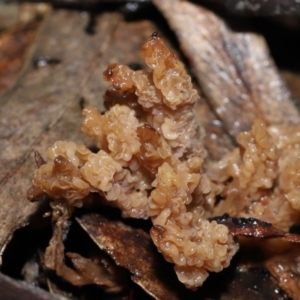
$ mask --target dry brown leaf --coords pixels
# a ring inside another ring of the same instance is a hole
[[[58,139],[68,137],[74,131],[74,137],[77,142],[80,137],[80,126],[81,110],[78,104],[82,90],[89,79],[94,69],[98,67],[102,59],[100,54],[106,51],[108,44],[116,25],[121,18],[113,13],[100,15],[96,28],[100,34],[96,36],[88,36],[84,31],[88,18],[75,11],[57,10],[48,18],[36,40],[37,46],[32,56],[28,58],[29,62],[41,56],[47,56],[60,59],[61,63],[57,65],[50,65],[40,68],[28,64],[23,76],[16,86],[2,97],[0,101],[1,110],[0,115],[0,204],[0,256],[3,251],[14,230],[25,224],[40,205],[29,203],[26,199],[26,191],[30,185],[31,177],[35,168],[34,160],[30,154],[32,149],[41,150],[42,156],[49,145]],[[64,115],[63,122],[60,118]]]
[[[8,31],[3,32],[0,36],[0,54],[1,52],[0,61],[0,95],[2,94],[12,86],[15,82],[23,66],[26,57],[32,44],[38,30],[40,26],[41,22],[35,22],[28,24],[20,24]]]
[[[18,23],[19,7],[20,6],[16,3],[12,3],[8,4],[9,3],[3,3],[3,1],[1,1],[0,4],[0,30],[2,31],[12,27],[13,26]]]
[[[14,3],[10,4],[0,4],[0,54],[1,52],[0,61],[0,96],[15,84],[17,80],[22,74],[22,69],[26,68],[26,64],[30,63],[29,57],[35,46],[34,40],[43,22],[41,21],[51,12],[51,7],[47,4],[38,4],[34,3],[18,4]],[[6,28],[1,28],[1,24],[6,24]]]
[[[264,40],[261,36],[250,33],[236,33],[231,30],[222,19],[213,13],[201,7],[186,1],[172,0],[153,0],[155,4],[166,18],[178,37],[182,48],[189,59],[196,76],[205,95],[222,121],[225,127],[232,137],[242,131],[249,130],[254,120],[259,117],[267,124],[285,124],[296,123],[300,121],[299,114],[290,100],[290,95],[279,75]]]
[[[117,264],[129,270],[132,274],[132,280],[142,288],[155,299],[181,299],[177,294],[177,289],[173,289],[171,285],[179,284],[173,273],[172,267],[166,264],[155,248],[149,235],[140,229],[136,229],[126,225],[120,221],[110,220],[99,214],[86,214],[75,219],[82,227],[100,248],[109,254]]]

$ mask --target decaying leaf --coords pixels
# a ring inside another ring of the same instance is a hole
[[[0,4],[0,50],[1,55],[0,60],[0,95],[1,95],[15,84],[18,78],[22,75],[22,71],[30,62],[29,58],[32,54],[36,45],[34,42],[37,34],[43,22],[43,19],[50,13],[51,9],[49,5],[45,4],[19,4],[13,3],[9,5]],[[10,26],[6,28],[5,25]],[[5,28],[7,30],[2,31]]]
[[[117,264],[129,270],[132,274],[132,280],[140,286],[155,299],[180,299],[176,290],[172,289],[172,284],[176,285],[177,280],[172,272],[172,267],[168,265],[162,259],[155,248],[149,235],[140,229],[135,229],[118,221],[110,220],[103,216],[98,214],[86,214],[76,218],[78,222],[99,247],[110,255]]]
[[[10,92],[3,95],[0,101],[1,108],[0,115],[1,122],[0,127],[0,203],[1,207],[0,214],[0,249],[1,254],[15,229],[26,224],[33,213],[37,211],[40,205],[30,203],[25,199],[26,191],[30,185],[31,178],[27,174],[33,174],[35,167],[31,155],[32,149],[45,151],[49,144],[63,136],[68,136],[72,131],[79,132],[73,136],[80,140],[80,108],[78,104],[80,95],[91,74],[102,59],[99,54],[107,49],[109,40],[116,25],[120,19],[115,13],[100,15],[96,28],[102,36],[87,36],[83,29],[88,19],[83,17],[78,12],[60,10],[52,12],[37,37],[37,46],[32,56],[28,57],[29,62],[41,56],[47,56],[60,59],[60,64],[46,66],[42,68],[36,68],[29,63],[21,79],[18,83]],[[62,114],[65,120],[60,121]],[[60,30],[63,25],[64,30]]]
[[[261,238],[276,238],[281,237],[290,242],[296,243],[300,243],[300,235],[292,234],[276,228],[269,223],[260,220],[255,218],[231,218],[227,213],[221,217],[212,218],[213,221],[214,219],[217,223],[226,225],[228,228],[230,233],[234,236],[243,236]]]
[[[1,55],[0,60],[0,95],[4,93],[9,87],[13,85],[21,70],[29,50],[32,45],[35,36],[40,26],[41,22],[36,22],[28,24],[19,24],[14,28],[1,34],[0,35],[0,51]]]
[[[153,0],[155,4],[166,18],[178,37],[182,48],[190,61],[203,92],[228,131],[233,138],[237,133],[250,129],[254,119],[259,118],[267,124],[285,124],[298,123],[300,119],[297,111],[290,100],[290,96],[270,56],[264,39],[259,35],[247,33],[236,33],[231,30],[222,19],[213,13],[201,7],[186,1],[170,0],[163,1]]]
[[[4,4],[2,0],[0,3],[0,30],[2,31],[6,29],[10,28],[17,23],[18,23],[19,5],[15,3],[8,4],[6,3]]]

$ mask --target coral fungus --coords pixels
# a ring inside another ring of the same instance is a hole
[[[251,131],[242,133],[237,138],[239,148],[228,154],[219,162],[204,168],[206,153],[203,144],[204,131],[194,118],[193,107],[199,97],[183,65],[165,45],[161,37],[154,33],[142,47],[142,54],[151,71],[133,71],[128,67],[116,64],[109,66],[103,76],[112,85],[105,95],[105,101],[108,109],[104,114],[100,114],[95,107],[86,107],[83,111],[84,119],[82,127],[83,132],[92,137],[100,149],[97,153],[93,153],[84,146],[78,146],[71,142],[57,142],[47,152],[51,162],[41,165],[35,173],[33,184],[38,193],[43,192],[49,195],[55,203],[66,205],[71,213],[73,206],[79,207],[90,200],[90,192],[99,193],[108,203],[121,209],[124,217],[151,218],[153,225],[150,234],[153,241],[166,260],[174,264],[178,278],[186,287],[194,289],[202,285],[210,272],[218,272],[229,265],[231,259],[238,249],[238,245],[229,232],[226,226],[207,219],[227,212],[231,216],[255,217],[262,218],[280,228],[287,229],[299,221],[300,200],[299,195],[299,156],[295,145],[299,143],[298,128],[290,132],[285,128],[273,127],[267,128],[263,122],[256,120]],[[216,196],[222,197],[220,201],[216,202]],[[51,252],[52,243],[48,248],[47,253]],[[49,263],[50,268],[58,268]]]

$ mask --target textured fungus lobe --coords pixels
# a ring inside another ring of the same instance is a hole
[[[100,150],[94,154],[83,145],[77,145],[72,142],[59,141],[46,151],[52,162],[46,163],[39,158],[39,168],[35,173],[32,187],[27,194],[31,202],[47,193],[53,200],[53,217],[56,222],[56,230],[48,248],[47,266],[68,279],[72,272],[64,265],[62,256],[56,257],[54,247],[61,247],[61,238],[68,218],[74,206],[78,207],[91,200],[91,192],[97,192],[105,198],[107,202],[121,209],[124,217],[151,218],[154,225],[150,233],[153,241],[166,260],[174,264],[179,280],[189,288],[194,289],[202,285],[210,272],[218,272],[228,266],[238,247],[226,226],[208,218],[228,213],[232,217],[253,217],[266,220],[276,227],[285,230],[300,222],[299,127],[274,126],[267,128],[263,122],[256,120],[251,130],[240,134],[236,139],[240,147],[228,154],[220,161],[203,169],[206,153],[202,143],[204,132],[196,122],[193,112],[193,107],[198,97],[184,68],[173,53],[168,50],[159,36],[154,33],[142,47],[142,54],[151,71],[133,71],[127,66],[112,64],[104,73],[104,78],[112,84],[104,97],[107,111],[102,115],[93,107],[86,107],[83,111],[84,119],[81,130],[94,139]],[[216,204],[216,196],[221,197],[221,201]]]
[[[54,199],[53,206],[55,211],[55,203],[64,204],[70,214],[73,206],[80,206],[90,200],[90,192],[97,192],[105,198],[107,202],[121,209],[124,217],[151,218],[154,225],[151,231],[151,236],[158,249],[168,261],[174,263],[179,280],[189,288],[195,289],[203,283],[210,271],[218,272],[229,265],[230,260],[238,248],[226,226],[207,219],[212,213],[214,198],[216,194],[214,186],[204,173],[202,167],[206,154],[203,143],[204,130],[197,124],[193,112],[193,107],[199,97],[183,65],[165,45],[163,41],[157,34],[153,34],[142,47],[142,54],[151,71],[134,71],[125,66],[113,64],[104,73],[104,78],[111,83],[111,87],[105,95],[105,104],[109,108],[104,114],[100,114],[95,107],[87,107],[82,111],[85,117],[82,127],[83,132],[93,138],[100,150],[94,154],[83,145],[78,146],[71,142],[57,142],[47,152],[51,162],[42,165],[35,173],[33,183],[35,188],[41,190]],[[55,235],[46,253],[53,253]],[[49,261],[48,266],[58,272],[61,268]]]
[[[91,192],[97,192],[105,198],[107,202],[121,209],[124,217],[151,218],[154,225],[150,233],[153,241],[166,260],[174,264],[179,280],[189,288],[194,289],[202,285],[210,272],[218,272],[227,267],[238,248],[227,227],[208,218],[228,213],[232,217],[253,217],[267,221],[284,231],[300,221],[299,164],[299,126],[290,127],[278,126],[267,128],[263,122],[256,120],[251,130],[240,134],[236,139],[240,147],[228,154],[220,161],[203,169],[206,153],[202,143],[204,131],[196,122],[193,112],[193,107],[198,98],[197,92],[193,89],[190,78],[174,54],[167,49],[162,40],[157,34],[153,34],[142,47],[142,54],[151,71],[133,71],[127,66],[112,64],[104,73],[104,79],[112,84],[104,97],[107,111],[102,115],[93,107],[86,107],[83,111],[84,119],[81,130],[94,139],[100,150],[94,154],[83,145],[77,145],[72,142],[59,141],[46,151],[52,162],[46,163],[40,159],[39,168],[35,173],[32,187],[27,194],[31,202],[47,193],[53,200],[53,217],[56,222],[56,231],[46,252],[55,253],[54,248],[61,244],[60,224],[65,224],[74,206],[78,207],[91,200]],[[67,278],[68,268],[64,266],[62,256],[57,260],[54,255],[49,255],[48,266]],[[221,201],[216,204],[216,196],[221,197]],[[62,211],[62,220],[58,216],[58,211]]]

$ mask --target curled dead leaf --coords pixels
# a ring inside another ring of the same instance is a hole
[[[271,223],[265,222],[255,218],[231,218],[227,213],[224,216],[211,218],[211,220],[215,220],[217,223],[222,224],[227,226],[231,235],[236,236],[243,236],[261,238],[276,238],[281,237],[290,242],[296,243],[300,243],[300,235],[289,233],[274,227]]]
[[[150,295],[155,299],[181,299],[178,294],[178,290],[171,287],[178,285],[178,281],[172,271],[172,267],[164,261],[155,248],[148,234],[142,230],[133,228],[118,221],[110,220],[103,216],[95,213],[85,214],[76,218],[77,221],[80,225],[88,234],[100,248],[109,254],[117,264],[129,270],[132,274],[132,280],[146,291]]]

